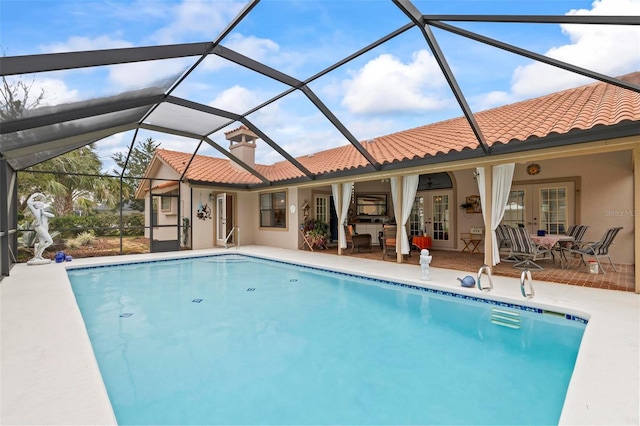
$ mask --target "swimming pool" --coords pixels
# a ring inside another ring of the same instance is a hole
[[[544,424],[557,423],[584,327],[584,319],[573,320],[524,310],[519,305],[503,306],[431,291],[247,257],[227,255],[68,271],[117,419],[121,424],[178,423],[182,424],[329,423],[335,424],[498,423]],[[516,325],[511,328],[494,322]]]

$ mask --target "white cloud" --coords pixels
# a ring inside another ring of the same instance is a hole
[[[640,69],[640,30],[637,26],[589,25],[574,25],[562,24],[562,31],[569,39],[569,43],[551,48],[544,53],[546,56],[601,73],[606,75],[617,76]],[[527,65],[516,68],[513,74],[510,93],[498,95],[495,91],[485,95],[482,100],[478,99],[478,104],[486,107],[497,105],[504,101],[530,98],[581,85],[592,81],[586,77],[538,62],[534,62]],[[640,0],[597,0],[592,3],[592,9],[581,9],[568,11],[567,15],[640,15]]]
[[[64,42],[60,42],[40,46],[41,51],[45,53],[54,53],[78,51],[83,51],[108,49],[132,47],[133,44],[125,40],[117,38],[112,38],[106,35],[104,35],[94,38],[75,36],[71,36]]]
[[[235,84],[234,86],[223,91],[210,102],[209,101],[209,106],[237,113],[243,113],[255,106],[256,95],[250,90]]]
[[[272,40],[251,36],[246,37],[241,34],[233,34],[223,41],[224,46],[252,59],[263,63],[268,58],[273,58],[273,56],[279,54],[280,48],[278,44]],[[208,56],[202,64],[202,68],[209,70],[217,70],[232,64],[214,54]]]
[[[25,98],[25,87],[28,92],[28,96],[26,100],[27,108],[33,108],[32,104],[38,97],[41,93],[45,93],[38,107],[52,106],[77,101],[80,99],[78,91],[69,89],[65,82],[59,79],[45,78],[34,78],[30,80],[15,76],[7,76],[6,79],[8,85],[16,89],[15,97],[21,100]],[[18,85],[19,82],[23,84]]]
[[[425,50],[421,50],[414,53],[410,62],[405,64],[393,55],[384,54],[370,61],[361,69],[351,72],[352,78],[343,82],[344,97],[341,103],[353,113],[360,114],[396,112],[412,112],[438,109],[448,105],[448,101],[440,95],[440,90],[446,83],[433,56]]]
[[[473,97],[469,100],[472,105],[475,111],[482,111],[500,105],[506,105],[514,102],[518,100],[512,93],[504,91],[493,91],[479,96]]]
[[[237,2],[213,2],[205,0],[189,0],[181,3],[167,13],[171,18],[169,25],[157,31],[152,37],[154,41],[160,44],[170,44],[178,42],[187,36],[195,36],[209,40],[214,40],[226,26],[238,13],[242,8],[244,4]]]
[[[31,88],[31,93],[34,95],[38,94],[44,89],[45,96],[42,103],[42,106],[53,105],[58,105],[76,101],[80,98],[78,90],[70,90],[63,80],[45,78],[43,79],[36,79]]]

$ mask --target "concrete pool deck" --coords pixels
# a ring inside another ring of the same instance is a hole
[[[520,293],[519,280],[507,277],[493,277],[494,290],[484,293],[475,288],[463,289],[455,278],[467,274],[459,271],[431,268],[431,281],[421,281],[419,266],[342,256],[338,257],[304,251],[255,246],[238,248],[82,259],[60,264],[53,263],[39,266],[16,265],[0,283],[0,335],[1,341],[0,424],[58,424],[62,425],[117,424],[78,308],[66,274],[66,268],[112,264],[223,253],[243,253],[400,282],[534,306],[583,316],[589,318],[559,424],[608,425],[640,425],[640,294],[540,282],[534,280],[536,296],[525,300]],[[527,395],[522,395],[522,409],[527,410]]]

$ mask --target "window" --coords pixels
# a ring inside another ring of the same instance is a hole
[[[286,208],[287,204],[286,199],[286,192],[277,192],[260,195],[260,227],[282,228],[286,228]]]
[[[161,206],[160,210],[165,213],[173,211],[172,210],[172,197],[162,196],[161,199]]]

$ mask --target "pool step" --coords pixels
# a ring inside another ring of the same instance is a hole
[[[492,308],[491,319],[491,323],[497,325],[509,328],[516,329],[520,329],[521,325],[520,314],[515,312],[512,312],[494,308]]]

